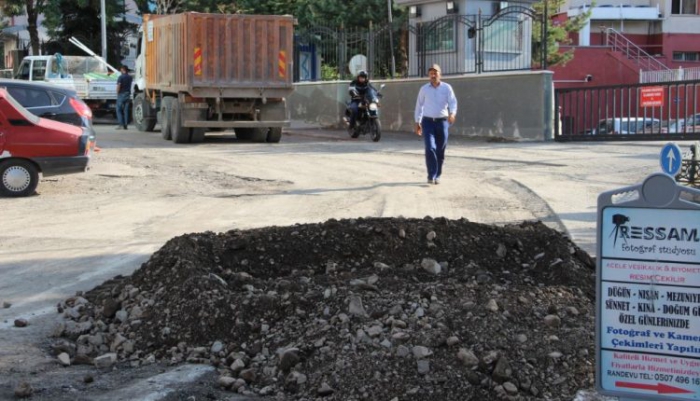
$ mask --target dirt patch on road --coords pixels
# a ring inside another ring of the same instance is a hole
[[[104,366],[141,366],[159,361],[209,363],[219,368],[218,385],[241,394],[267,395],[282,400],[308,400],[320,397],[330,400],[421,400],[572,399],[578,389],[592,387],[594,380],[594,265],[589,256],[560,234],[535,221],[501,227],[428,217],[422,219],[374,218],[215,233],[190,234],[171,239],[130,277],[118,277],[82,296],[73,297],[58,307],[68,319],[56,329],[55,353],[66,352],[74,363],[92,363]]]

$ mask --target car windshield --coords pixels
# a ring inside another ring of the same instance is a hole
[[[37,124],[39,121],[39,117],[29,112],[22,106],[5,90],[4,92],[5,94],[4,99],[14,107],[22,116],[24,118],[34,124]]]

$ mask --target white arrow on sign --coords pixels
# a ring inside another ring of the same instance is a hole
[[[668,151],[667,155],[668,163],[668,171],[672,171],[673,167],[673,163],[675,159],[675,154],[672,148]]]

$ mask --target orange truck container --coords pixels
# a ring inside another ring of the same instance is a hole
[[[234,129],[238,138],[262,142],[280,142],[282,127],[289,125],[285,100],[293,91],[292,70],[294,18],[287,16],[190,13],[144,16],[134,81],[134,123],[140,131],[152,131],[156,123],[160,123],[163,138],[179,143],[198,142],[203,140],[207,129]]]

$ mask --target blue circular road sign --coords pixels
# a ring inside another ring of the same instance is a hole
[[[676,176],[680,172],[682,163],[682,154],[679,146],[674,143],[667,143],[662,149],[660,155],[660,163],[662,171],[666,174],[672,176]]]

